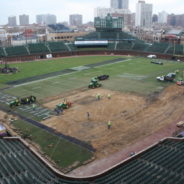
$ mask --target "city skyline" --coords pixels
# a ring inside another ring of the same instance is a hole
[[[30,1],[26,0],[11,0],[7,1],[3,0],[0,3],[0,25],[7,24],[8,22],[8,17],[11,16],[16,16],[18,21],[18,16],[24,14],[25,14],[29,15],[30,19],[30,23],[35,23],[36,21],[36,15],[41,14],[53,14],[57,16],[58,23],[59,22],[69,21],[69,15],[72,14],[79,14],[83,15],[83,22],[93,21],[94,15],[94,9],[98,7],[104,7],[109,8],[110,6],[110,0],[101,0],[99,1],[95,0],[91,1],[81,0],[62,0],[62,3],[58,0],[46,1],[48,0],[34,0]],[[172,0],[164,0],[157,2],[153,0],[146,0],[146,3],[152,3],[153,5],[153,13],[157,13],[163,11],[163,10],[169,13],[182,14],[184,14],[183,7],[182,5],[183,1],[181,0],[175,0],[174,4]],[[137,4],[138,0],[129,0],[129,8],[131,12],[135,12],[136,2]]]

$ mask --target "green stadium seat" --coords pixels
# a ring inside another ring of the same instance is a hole
[[[44,43],[36,43],[34,44],[28,44],[28,47],[31,54],[43,54],[50,53],[49,49],[47,47]]]
[[[184,184],[184,179],[183,175],[184,171],[184,158],[183,153],[184,143],[183,141],[169,140],[169,139],[162,142],[149,149],[140,155],[136,157],[131,159],[127,162],[120,165],[102,176],[97,177],[92,181],[86,181],[72,180],[60,177],[59,177],[51,170],[41,161],[25,146],[21,142],[17,140],[6,140],[0,139],[1,154],[0,155],[0,183],[3,184],[49,184],[93,184],[91,183],[100,184],[120,184],[118,183],[135,184]]]
[[[49,42],[47,43],[52,53],[53,52],[61,52],[68,51],[68,49],[64,42]]]
[[[15,46],[13,47],[6,47],[5,49],[8,56],[15,56],[24,55],[28,55],[29,54],[25,46]]]

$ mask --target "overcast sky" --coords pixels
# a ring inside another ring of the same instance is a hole
[[[69,14],[76,14],[74,13],[82,14],[84,22],[91,21],[93,21],[94,15],[94,8],[99,7],[110,7],[110,0],[0,0],[0,24],[7,24],[8,20],[8,16],[12,16],[13,15],[17,16],[17,23],[18,21],[18,15],[23,14],[28,14],[30,17],[30,23],[36,22],[35,21],[35,16],[38,14],[55,14],[57,17],[57,22],[69,21],[68,20]],[[182,14],[184,13],[184,1],[182,0],[146,0],[146,3],[152,3],[153,5],[153,13],[157,13],[164,10],[169,13]],[[139,0],[129,0],[129,7],[131,11],[131,12],[135,12],[135,8],[136,2]]]

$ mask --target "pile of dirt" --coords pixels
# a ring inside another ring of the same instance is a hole
[[[102,89],[87,90],[67,97],[68,100],[73,102],[73,106],[64,112],[64,115],[54,117],[43,122],[45,124],[66,135],[69,135],[90,143],[97,149],[96,156],[100,158],[104,157],[139,141],[168,125],[180,118],[184,112],[183,106],[182,102],[184,98],[183,88],[175,85],[173,85],[164,90],[161,94],[156,94],[156,98],[151,99],[151,104],[146,98],[132,94],[123,93]],[[59,99],[43,105],[54,110],[55,105],[63,101]],[[109,120],[113,123],[111,129],[107,129],[107,123]],[[96,99],[96,94],[100,93],[102,97],[100,101]],[[87,118],[87,112],[90,112],[90,119]],[[106,98],[108,94],[111,94],[111,99]]]

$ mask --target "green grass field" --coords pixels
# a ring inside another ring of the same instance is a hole
[[[103,84],[103,88],[122,91],[123,92],[130,92],[137,93],[143,95],[147,95],[155,91],[160,91],[160,90],[172,83],[158,82],[156,79],[157,76],[164,75],[170,72],[173,72],[178,69],[183,72],[184,68],[184,64],[183,63],[168,61],[164,61],[164,65],[151,64],[149,59],[143,58],[134,58],[127,61],[119,63],[104,65],[106,66],[97,67],[92,69],[81,71],[74,73],[43,80],[44,81],[39,81],[9,89],[5,91],[10,94],[18,96],[25,96],[28,94],[36,95],[39,99],[43,99],[47,97],[61,94],[65,92],[74,90],[83,87],[87,87],[89,82],[92,77],[103,74],[110,74],[110,80],[104,81]],[[101,59],[110,59],[107,57],[103,58],[101,55]],[[88,56],[92,59],[93,57]]]
[[[76,166],[75,167],[80,165],[85,161],[91,159],[92,155],[93,154],[89,151],[77,145],[67,141],[61,138],[59,138],[39,128],[32,125],[21,120],[17,120],[13,122],[14,127],[21,133],[22,137],[27,138],[39,145],[43,153],[48,156],[59,166],[64,170],[67,170],[68,167],[71,166],[77,162]]]
[[[85,56],[81,57],[75,56],[77,57],[69,57],[56,59],[48,60],[37,61],[21,63],[11,64],[9,65],[13,67],[19,67],[17,68],[21,71],[17,73],[12,75],[8,75],[0,74],[0,85],[1,83],[3,84],[7,82],[30,77],[43,74],[54,72],[69,68],[80,66],[88,64],[97,63],[102,61],[109,60],[117,58],[121,58],[118,56]],[[3,65],[0,65],[0,67],[3,67]]]

